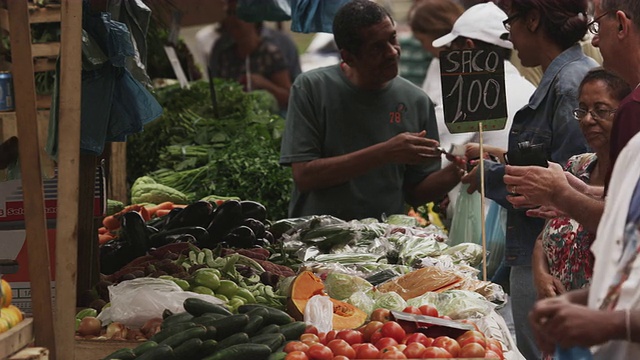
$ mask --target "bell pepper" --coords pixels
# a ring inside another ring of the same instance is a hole
[[[206,287],[214,291],[220,286],[221,282],[219,278],[215,273],[206,271],[201,271],[196,274],[194,278],[194,282],[198,285]]]

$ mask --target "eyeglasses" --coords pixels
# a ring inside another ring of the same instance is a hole
[[[588,31],[596,36],[599,32],[599,20],[610,13],[611,13],[611,11],[607,11],[595,18],[590,22],[587,25]]]
[[[514,14],[508,17],[507,19],[503,20],[503,25],[506,30],[509,31],[511,30],[511,23],[521,16],[521,14],[519,13],[514,13]]]
[[[572,113],[575,119],[580,121],[586,117],[587,113],[590,114],[593,119],[603,121],[608,120],[616,113],[617,109],[601,109],[589,110],[581,108],[575,108]]]

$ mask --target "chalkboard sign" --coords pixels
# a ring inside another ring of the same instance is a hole
[[[482,122],[484,131],[500,130],[505,127],[507,120],[507,114],[505,90],[503,48],[471,49],[446,51],[440,52],[441,79],[445,124],[451,133],[478,132],[478,122]]]

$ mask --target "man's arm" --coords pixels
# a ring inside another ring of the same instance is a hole
[[[412,187],[405,187],[406,197],[407,202],[413,206],[419,206],[429,202],[435,201],[441,199],[452,189],[459,183],[464,171],[457,166],[454,162],[444,168],[430,174],[418,184]]]

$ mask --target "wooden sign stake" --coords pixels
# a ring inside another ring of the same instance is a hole
[[[480,162],[480,172],[481,208],[480,210],[481,218],[482,250],[482,263],[483,281],[487,281],[487,265],[486,242],[486,236],[485,213],[485,200],[484,163],[483,159],[484,155],[483,142],[483,126],[482,122],[479,122],[478,127],[479,134]]]

